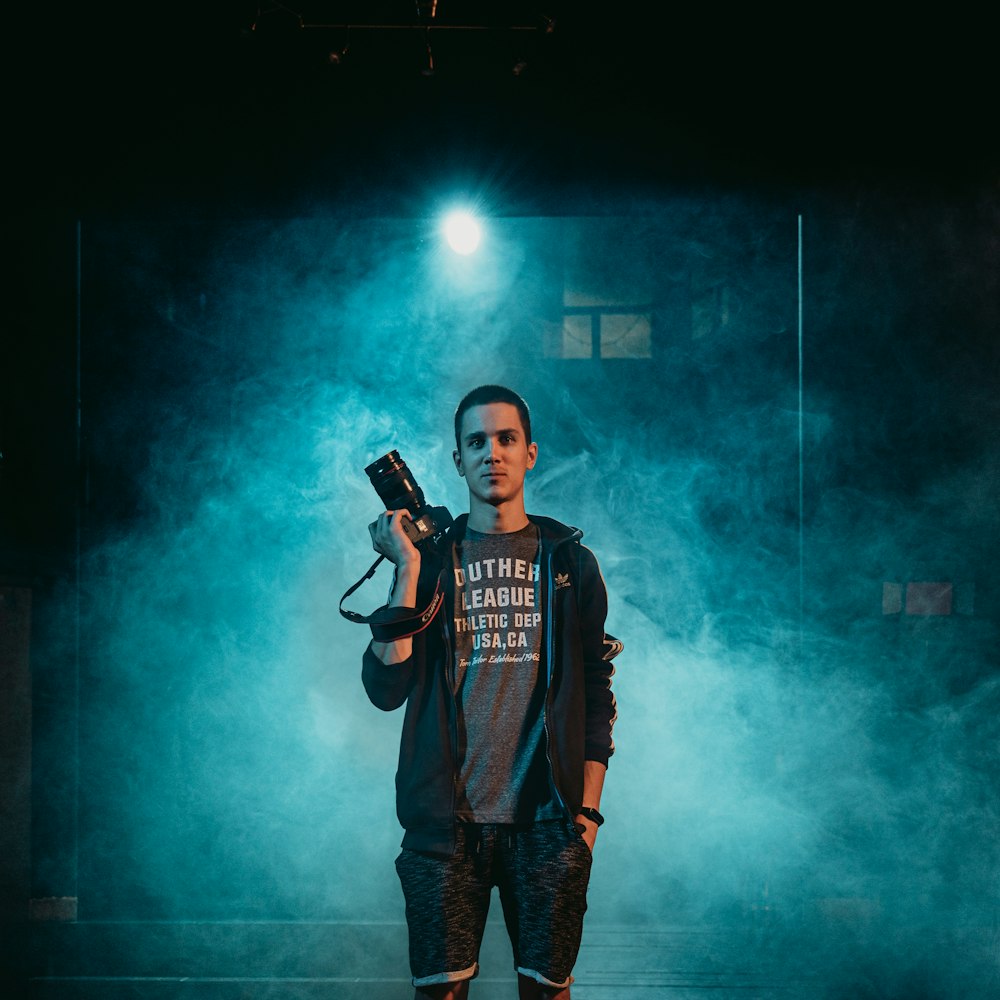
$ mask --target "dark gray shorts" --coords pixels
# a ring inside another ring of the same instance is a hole
[[[395,862],[406,904],[411,971],[414,987],[470,979],[478,973],[478,959],[493,885],[498,887],[517,972],[546,985],[563,989],[572,982],[571,972],[579,950],[592,858],[590,850],[571,822],[554,819],[521,828],[496,824],[458,824],[456,854],[445,858],[404,849]]]

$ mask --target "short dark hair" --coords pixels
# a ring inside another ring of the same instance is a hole
[[[525,444],[530,444],[532,440],[529,408],[524,399],[511,389],[500,385],[489,384],[477,387],[466,394],[456,408],[454,420],[456,447],[461,450],[461,425],[465,412],[473,407],[495,403],[507,403],[512,405],[518,410],[526,440]]]

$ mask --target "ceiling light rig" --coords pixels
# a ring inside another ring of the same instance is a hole
[[[421,61],[420,74],[433,77],[437,69],[432,35],[503,36],[517,40],[506,67],[513,76],[521,77],[530,65],[525,40],[531,37],[551,36],[556,30],[556,18],[533,10],[528,16],[520,17],[514,11],[510,21],[503,22],[493,21],[479,4],[462,4],[459,16],[454,15],[454,6],[442,5],[436,0],[414,0],[413,14],[409,19],[404,16],[388,21],[372,21],[326,20],[307,15],[281,2],[258,3],[255,17],[250,26],[251,33],[263,27],[286,30],[333,31],[350,40],[352,33],[364,33],[387,36],[413,32],[422,32],[424,57]],[[323,51],[329,64],[336,67],[343,66],[348,56],[349,44],[324,46]]]
[[[300,11],[293,10],[285,4],[275,2],[266,4],[258,3],[255,17],[250,26],[250,31],[256,31],[261,24],[262,18],[267,15],[278,13],[289,15],[296,20],[299,28],[304,28],[306,25],[303,15]]]
[[[329,52],[329,62],[331,66],[342,66],[347,58],[350,47],[350,29],[348,29],[343,45],[337,48],[331,48]]]
[[[432,77],[434,73],[434,59],[430,33],[430,22],[436,18],[437,10],[437,0],[415,0],[416,5],[417,19],[425,25],[424,32],[424,40],[426,49],[427,65],[421,72],[426,77]]]

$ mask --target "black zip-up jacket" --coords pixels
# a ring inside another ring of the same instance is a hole
[[[617,715],[611,688],[612,661],[623,645],[604,631],[607,609],[607,592],[594,554],[579,542],[583,532],[549,518],[529,515],[529,520],[538,526],[541,540],[540,576],[544,660],[547,672],[545,711],[546,744],[553,795],[568,817],[574,817],[582,804],[584,760],[594,760],[606,765],[614,750],[612,731]],[[413,636],[413,655],[398,664],[385,665],[368,646],[363,658],[362,679],[369,698],[379,709],[391,711],[406,703],[396,778],[397,817],[404,829],[403,847],[445,855],[455,851],[456,748],[457,736],[453,654],[454,575],[451,564],[452,544],[463,540],[469,515],[461,515],[445,534],[436,552],[422,552],[418,604],[426,605],[440,575],[446,595],[441,609],[429,627]]]

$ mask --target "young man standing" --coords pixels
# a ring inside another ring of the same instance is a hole
[[[433,544],[413,545],[401,526],[406,511],[387,511],[378,519],[373,546],[396,566],[389,606],[403,619],[407,610],[433,606],[432,593],[445,594],[433,619],[390,641],[373,641],[364,655],[363,681],[371,702],[385,711],[406,705],[396,782],[397,814],[406,834],[396,864],[406,903],[411,971],[418,998],[463,999],[475,974],[493,884],[498,886],[522,998],[568,998],[581,937],[593,848],[602,819],[599,808],[616,715],[611,661],[622,645],[604,631],[608,596],[594,555],[578,542],[583,533],[551,519],[526,514],[523,485],[538,456],[525,400],[508,388],[489,384],[470,391],[456,408],[454,463],[469,490],[469,509]]]

